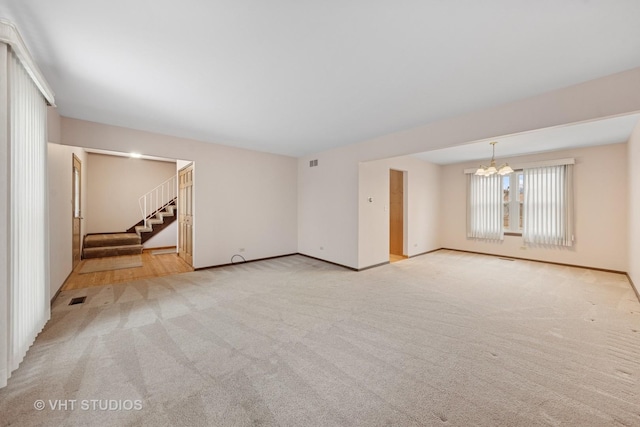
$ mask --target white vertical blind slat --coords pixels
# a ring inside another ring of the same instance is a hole
[[[467,238],[494,240],[504,240],[503,221],[502,182],[502,176],[496,175],[486,177],[469,174],[467,177],[468,185]]]
[[[554,166],[527,169],[523,170],[524,180],[524,209],[523,240],[528,243],[550,245],[573,246],[573,165]]]
[[[16,55],[12,52],[9,58],[9,109],[11,182],[10,195],[10,234],[9,319],[9,343],[8,362],[9,372],[15,370],[50,316],[48,273],[48,246],[47,205],[46,106],[44,98]]]

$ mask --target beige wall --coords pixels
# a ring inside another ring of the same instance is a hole
[[[389,261],[389,170],[394,169],[406,172],[405,187],[405,255],[412,256],[440,248],[439,236],[440,206],[440,166],[412,157],[405,156],[396,158],[361,163],[359,167],[359,257],[358,268],[364,268]],[[371,197],[373,202],[367,201]]]
[[[296,159],[289,157],[236,148],[84,121],[62,117],[61,131],[63,142],[70,145],[123,152],[134,152],[162,157],[195,161],[195,205],[194,266],[198,268],[229,263],[232,256],[244,248],[243,256],[248,260],[293,253],[297,251],[296,233],[297,223],[297,211],[296,198],[297,186]]]
[[[176,167],[175,162],[168,162],[92,153],[87,155],[87,200],[87,209],[84,214],[87,233],[123,232],[142,219],[138,200],[143,195],[176,174]]]
[[[47,109],[47,126],[48,142],[60,144],[61,142],[61,118],[57,111],[55,107],[48,106]]]
[[[465,168],[477,167],[477,163],[467,163],[444,166],[442,170],[441,216],[442,220],[442,247],[487,253],[623,271],[627,271],[627,177],[626,144],[611,145],[569,150],[503,159],[511,164],[573,157],[576,161],[574,168],[575,225],[575,245],[571,249],[556,247],[537,247],[524,245],[520,236],[506,236],[503,242],[491,242],[466,239],[466,178],[463,172]]]
[[[298,197],[298,247],[301,252],[323,259],[358,268],[360,246],[358,240],[359,198],[358,171],[360,162],[399,156],[458,145],[485,138],[491,138],[549,127],[640,111],[640,67],[631,70],[507,104],[440,121],[344,147],[302,157],[298,161],[299,192]],[[319,159],[319,167],[309,168],[307,163],[313,159]]]
[[[79,158],[82,164],[81,212],[86,212],[87,208],[87,168],[86,153],[82,148],[65,146],[54,143],[48,143],[49,209],[50,239],[50,282],[51,296],[53,297],[60,288],[72,270],[72,178],[73,153]],[[81,221],[81,237],[86,233],[86,223]]]
[[[298,252],[307,255],[355,268],[359,266],[358,257],[358,164],[348,154],[344,155],[345,149],[337,149],[304,159],[299,159],[298,165]],[[318,167],[309,167],[309,159],[318,159]]]
[[[636,127],[628,143],[628,153],[627,157],[628,161],[628,176],[629,190],[628,194],[629,206],[629,247],[628,270],[629,275],[637,289],[640,290],[640,122]]]
[[[50,294],[52,298],[61,287],[72,270],[72,160],[74,153],[82,163],[81,211],[86,213],[87,199],[86,195],[87,159],[86,153],[83,148],[60,145],[61,139],[61,118],[54,107],[47,107],[48,159],[49,216],[50,276]],[[86,223],[81,222],[81,237],[86,231]]]
[[[172,246],[177,248],[178,230],[178,222],[176,217],[176,220],[170,224],[161,231],[151,238],[144,243],[143,246],[145,249],[156,248],[163,248]]]

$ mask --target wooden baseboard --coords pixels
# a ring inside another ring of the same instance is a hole
[[[628,280],[639,302],[640,302],[640,294],[632,279],[631,278],[628,273],[625,273]]]
[[[326,260],[312,256],[302,253],[292,253],[263,258],[249,260],[238,262],[229,263],[212,266],[196,268],[194,271],[225,267],[238,264],[243,264],[253,262],[262,261],[280,258],[296,255],[300,255],[308,258],[317,260],[331,264],[354,271],[359,271],[358,269]]]
[[[159,246],[161,247],[143,248],[143,251],[152,251],[157,250],[172,249],[176,249],[177,251],[177,247],[175,246]]]
[[[539,260],[529,258],[509,256],[510,255],[503,255],[480,252],[465,250],[446,248],[442,248],[440,249],[459,252],[468,253],[491,256],[501,258],[505,258],[517,260],[529,261],[550,264],[562,266],[580,268],[611,273],[620,274],[626,275],[627,273],[623,271],[608,269],[594,267],[581,265],[562,263],[549,261]]]
[[[640,302],[640,293],[628,273],[623,271],[593,267],[589,266],[578,265],[562,263],[532,259],[528,258],[516,257],[479,252],[447,248],[441,248],[441,249],[460,252],[492,256],[505,259],[521,260],[528,261],[551,264],[555,265],[587,269],[592,270],[625,275],[631,286],[639,302]]]
[[[326,260],[316,257],[302,253],[297,253],[297,255],[305,256],[305,257],[325,262],[334,265],[344,268],[354,271],[358,271],[358,269],[353,267],[348,266],[341,264]]]
[[[413,255],[412,255],[408,258],[412,258],[428,254],[436,252],[441,250],[445,248],[438,248],[436,249],[430,250],[428,251]]]
[[[225,267],[240,264],[250,263],[253,262],[269,260],[274,259],[286,257],[294,255],[297,255],[297,253],[292,253],[286,254],[276,256],[254,259],[237,262],[232,262],[224,264],[217,265],[204,267],[195,268],[194,271],[198,271],[217,268]]]
[[[354,269],[352,270],[357,271],[359,272],[371,269],[382,266],[390,264],[390,261],[386,261],[378,264],[376,264],[358,269]]]
[[[490,254],[483,252],[467,251],[463,249],[440,248],[448,251],[461,252],[465,252],[470,254],[474,254],[491,256],[499,258],[503,258],[516,259],[521,261],[525,261],[540,262],[546,264],[560,265],[564,267],[586,268],[587,270],[604,271],[605,273],[609,273],[622,274],[626,275],[627,271],[613,270],[607,268],[591,267],[587,265],[569,264],[562,262],[545,261],[537,259],[517,257],[509,255],[504,255]]]
[[[438,251],[445,250],[482,255],[491,256],[500,258],[536,262],[576,268],[582,268],[592,270],[625,275],[640,302],[640,293],[627,272],[615,270],[586,266],[546,261],[527,258],[501,255],[472,251],[447,248],[437,248],[423,253],[412,255],[410,258],[426,255]],[[353,271],[358,272],[390,264],[389,261],[365,267],[359,269],[319,258],[302,253],[291,253],[282,255],[257,259],[250,260],[237,263],[230,263],[214,266],[197,268],[195,271],[224,267],[237,264],[241,264],[280,258],[295,255],[299,255],[331,264]]]
[[[74,270],[72,268],[72,270],[65,279],[56,292],[53,297],[52,297],[50,302],[51,306],[52,306],[54,302],[57,298],[61,292],[65,284],[69,279],[73,273]]]

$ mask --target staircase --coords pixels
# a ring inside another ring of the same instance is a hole
[[[94,258],[98,258],[125,255],[133,255],[142,253],[143,248],[140,236],[134,233],[110,233],[106,234],[92,234],[85,236],[83,248],[83,259]]]
[[[174,176],[139,198],[139,202],[142,219],[123,233],[92,234],[85,236],[83,247],[83,258],[94,258],[141,254],[143,249],[143,244],[176,220],[177,186],[177,177]]]
[[[142,243],[144,243],[176,220],[176,203],[177,199],[174,198],[139,222],[127,230],[128,233],[134,233],[140,237]]]

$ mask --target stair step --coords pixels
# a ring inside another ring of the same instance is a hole
[[[146,224],[146,228],[144,225],[144,220],[139,221],[136,225],[131,226],[127,231],[131,233],[134,233],[141,238],[141,243],[144,243],[153,237],[158,233],[171,224],[177,219],[177,207],[175,199],[169,203],[173,203],[164,206],[158,211],[154,211],[151,215],[147,217]]]
[[[87,259],[92,258],[98,258],[115,256],[128,255],[132,255],[141,254],[143,250],[143,244],[138,244],[136,245],[106,246],[107,247],[91,247],[83,249],[83,258]]]
[[[153,231],[153,228],[151,227],[137,226],[136,225],[135,230],[138,236],[142,233],[151,232]]]
[[[104,247],[108,247],[130,245],[138,245],[142,243],[140,237],[135,233],[116,233],[112,234],[98,234],[86,236],[84,240],[84,248]]]

